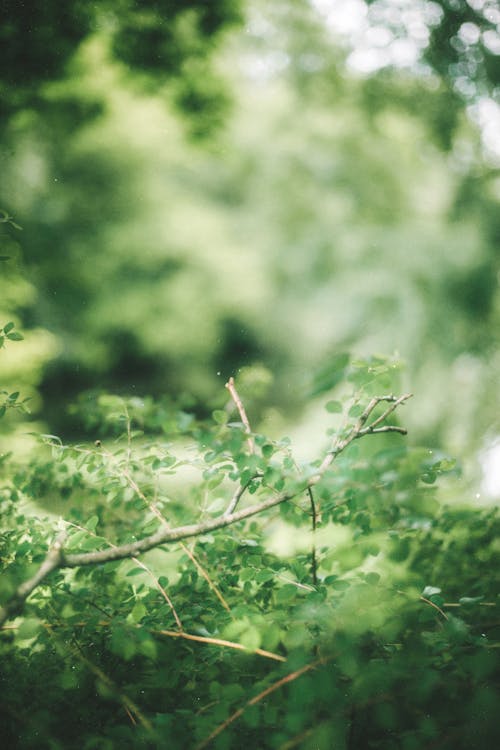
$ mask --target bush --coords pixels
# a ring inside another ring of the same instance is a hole
[[[442,474],[456,471],[453,461],[407,445],[397,412],[410,395],[392,396],[394,364],[378,359],[342,365],[346,395],[336,401],[324,395],[337,376],[327,372],[316,391],[324,396],[331,419],[327,448],[312,462],[298,462],[291,442],[252,431],[234,381],[228,381],[229,403],[208,421],[146,401],[102,397],[92,419],[101,436],[94,444],[66,445],[52,435],[41,436],[41,451],[27,464],[3,462],[0,600],[3,738],[8,748],[98,749],[127,748],[303,748],[326,750],[333,748],[494,748],[498,741],[496,666],[499,620],[492,577],[499,529],[498,512],[443,505],[436,496],[435,481]],[[19,398],[6,393],[4,406],[14,406]],[[3,331],[12,340],[12,327]]]

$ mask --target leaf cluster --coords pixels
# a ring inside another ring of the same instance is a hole
[[[20,399],[20,391],[11,392],[11,393],[1,388],[0,393],[0,418],[3,417],[8,409],[16,409],[25,414],[29,412],[27,405],[29,398]],[[15,329],[15,324],[11,321],[4,325],[0,330],[0,350],[4,347],[6,342],[11,341],[22,341],[24,338],[22,334]]]
[[[7,118],[24,109],[37,108],[78,123],[91,119],[102,112],[102,101],[84,102],[72,93],[52,104],[46,93],[47,84],[61,81],[72,63],[76,49],[91,38],[98,36],[107,41],[111,57],[129,68],[146,88],[157,87],[172,79],[177,81],[176,103],[180,110],[190,114],[197,113],[206,124],[218,117],[226,102],[222,85],[213,73],[208,74],[208,62],[217,37],[225,28],[241,21],[240,2],[205,3],[194,0],[189,2],[149,0],[138,3],[125,0],[114,2],[107,0],[91,3],[74,0],[65,3],[63,8],[52,0],[39,4],[21,4],[8,0],[2,4],[0,38],[4,52],[4,64],[0,78],[3,88],[2,112]],[[204,89],[201,84],[203,77],[212,85]]]

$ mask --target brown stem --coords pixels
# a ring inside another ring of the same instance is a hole
[[[321,658],[308,664],[282,678],[251,699],[242,707],[237,710],[227,719],[223,723],[219,724],[211,734],[196,747],[196,750],[203,750],[223,731],[242,715],[245,710],[250,706],[255,705],[272,693],[279,689],[284,685],[295,680],[304,674],[327,662],[328,658]]]
[[[233,377],[230,377],[228,382],[224,385],[229,391],[238,411],[242,422],[247,433],[251,434],[251,429],[245,409],[240,397],[236,389]],[[250,453],[255,453],[255,447],[253,439],[249,437],[247,442]]]

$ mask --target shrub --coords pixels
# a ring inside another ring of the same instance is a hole
[[[436,496],[435,479],[456,469],[449,458],[408,446],[397,414],[410,395],[392,396],[394,365],[378,358],[342,365],[346,395],[336,401],[324,394],[338,379],[333,371],[316,386],[331,417],[327,448],[310,462],[298,461],[291,442],[252,431],[234,381],[228,381],[229,403],[207,420],[138,399],[100,398],[100,438],[93,444],[67,445],[52,435],[40,436],[41,450],[29,463],[16,465],[15,457],[3,463],[0,602],[0,631],[3,737],[7,747],[60,749],[175,748],[347,748],[490,748],[498,738],[495,658],[499,624],[492,578],[498,535],[498,513],[443,505]],[[4,406],[14,406],[19,398],[6,393]]]

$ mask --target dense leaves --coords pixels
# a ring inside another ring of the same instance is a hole
[[[90,36],[97,34],[104,38],[114,58],[149,76],[148,85],[160,85],[170,78],[180,76],[183,82],[176,102],[187,111],[201,113],[206,108],[217,108],[217,99],[200,90],[200,77],[207,74],[208,58],[218,33],[227,26],[241,21],[239,3],[235,1],[211,3],[181,0],[133,2],[129,0],[114,2],[107,0],[90,3],[73,0],[60,4],[54,1],[27,3],[8,0],[2,3],[0,33],[4,64],[0,75],[3,86],[1,109],[4,115],[11,116],[20,110],[32,107],[50,110],[50,100],[44,96],[42,85],[63,79],[77,48]],[[59,102],[59,113],[76,123],[79,119],[98,114],[100,110],[99,101],[85,113],[77,96],[73,93]]]
[[[470,101],[480,96],[490,95],[497,96],[500,82],[500,16],[496,2],[492,0],[436,0],[432,2],[415,2],[413,12],[406,3],[395,0],[365,0],[370,9],[374,24],[382,22],[390,28],[396,38],[412,37],[422,48],[423,59],[430,67],[463,97]]]
[[[456,472],[453,460],[408,445],[399,433],[371,434],[349,443],[307,493],[303,482],[318,474],[325,452],[309,464],[298,459],[290,441],[248,431],[231,402],[207,422],[148,404],[109,397],[101,399],[102,425],[116,424],[115,438],[104,435],[95,445],[66,445],[51,435],[42,436],[43,453],[28,466],[3,467],[0,601],[6,605],[19,585],[39,569],[55,534],[65,529],[64,555],[102,550],[147,536],[163,527],[220,517],[236,497],[241,507],[284,491],[289,498],[277,508],[242,522],[120,561],[55,570],[32,593],[21,616],[6,624],[0,633],[2,657],[2,723],[5,740],[11,748],[217,747],[304,748],[400,747],[485,748],[498,742],[496,664],[499,629],[496,581],[492,579],[500,521],[497,510],[480,511],[445,502],[433,485],[439,476]],[[384,418],[384,402],[371,401],[373,392],[394,379],[393,363],[380,359],[343,364],[350,386],[322,398],[331,423],[327,443],[340,447],[354,427],[395,425],[396,413]]]

